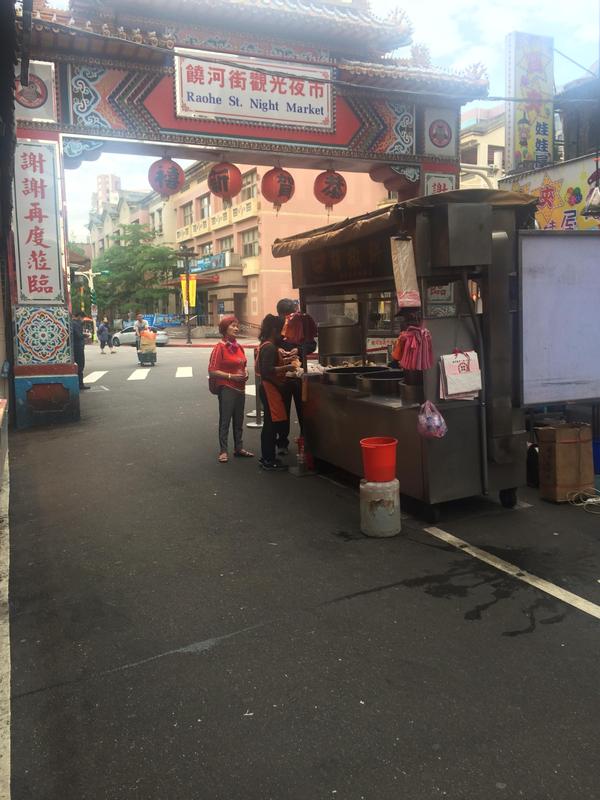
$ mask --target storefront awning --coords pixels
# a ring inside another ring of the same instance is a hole
[[[468,190],[458,190],[417,198],[355,217],[324,227],[312,230],[281,239],[276,239],[272,246],[272,254],[276,257],[284,257],[335,245],[339,245],[389,230],[390,235],[397,231],[405,211],[409,209],[430,208],[451,203],[485,203],[497,207],[535,207],[539,199],[527,194],[499,190],[477,189]]]

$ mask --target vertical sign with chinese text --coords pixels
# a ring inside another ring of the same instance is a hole
[[[241,122],[288,128],[334,130],[332,78],[332,71],[329,67],[278,62],[198,51],[177,49],[175,55],[177,116]]]
[[[20,304],[53,304],[65,302],[60,240],[58,155],[56,144],[48,142],[29,142],[21,141],[16,144],[14,179],[14,191],[15,197],[14,214],[15,247],[17,259],[17,299]]]
[[[506,91],[508,99],[506,106],[506,156],[508,173],[544,167],[553,161],[553,107],[554,83],[553,60],[553,38],[515,32],[508,35],[506,45]]]

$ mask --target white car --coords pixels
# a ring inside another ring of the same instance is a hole
[[[136,346],[136,336],[134,326],[129,326],[124,328],[113,336],[113,345],[116,347],[123,345],[127,345]],[[149,329],[157,334],[156,343],[158,347],[167,346],[169,339],[169,337],[166,331],[151,326]]]

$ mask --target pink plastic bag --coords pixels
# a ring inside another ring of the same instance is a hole
[[[443,438],[447,432],[447,425],[443,417],[435,405],[431,401],[426,401],[421,407],[418,414],[417,427],[419,434],[425,438]]]

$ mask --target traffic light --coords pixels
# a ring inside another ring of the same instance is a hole
[[[90,292],[90,298],[92,306],[97,304],[97,297],[96,292],[93,288]]]

